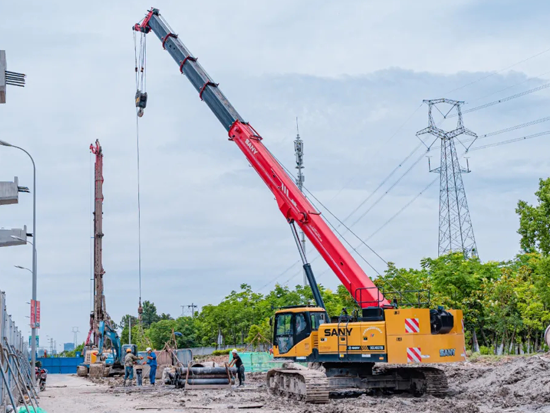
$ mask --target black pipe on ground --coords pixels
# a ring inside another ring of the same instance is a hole
[[[189,370],[189,376],[194,375],[192,376],[212,375],[227,376],[227,371],[225,367],[191,367]],[[180,375],[184,376],[187,374],[188,368],[186,367],[182,367],[178,369]],[[237,373],[237,369],[234,367],[230,367],[232,368],[228,368],[229,372],[235,374]]]

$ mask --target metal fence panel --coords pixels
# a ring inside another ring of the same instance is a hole
[[[30,367],[28,347],[24,339],[20,330],[7,312],[5,293],[0,291],[0,348],[2,356],[0,380],[0,407],[5,411],[6,407],[12,404],[11,400],[20,398],[19,391],[31,396],[30,404],[37,404],[35,391],[30,384],[31,374],[34,374],[34,369]]]

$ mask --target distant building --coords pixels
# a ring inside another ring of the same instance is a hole
[[[64,351],[71,351],[75,350],[75,348],[74,343],[64,343]]]

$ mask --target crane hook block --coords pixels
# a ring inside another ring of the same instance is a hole
[[[135,103],[137,108],[144,109],[146,108],[147,100],[147,94],[146,92],[142,93],[139,89],[136,92],[135,99]]]

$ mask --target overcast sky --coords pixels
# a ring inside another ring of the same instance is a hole
[[[539,2],[459,0],[447,3],[433,0],[342,1],[156,1],[157,8],[243,116],[264,136],[264,144],[294,173],[295,116],[299,117],[300,133],[305,143],[306,187],[341,220],[371,194],[383,180],[419,143],[414,133],[427,125],[427,108],[421,100],[443,97],[466,101],[464,110],[545,84],[550,76],[547,18],[550,4]],[[6,49],[9,70],[27,73],[27,87],[7,90],[8,104],[0,106],[1,139],[26,148],[36,159],[38,171],[38,295],[42,305],[41,345],[49,335],[59,344],[72,341],[72,327],[80,327],[79,342],[87,335],[90,308],[92,161],[88,145],[99,138],[105,154],[104,259],[107,310],[117,323],[124,314],[138,312],[137,197],[134,50],[131,28],[151,5],[149,1],[22,1],[5,4],[0,31],[0,49]],[[140,122],[142,223],[143,300],[153,300],[160,312],[181,315],[181,305],[216,303],[243,282],[266,293],[275,281],[293,286],[301,281],[299,264],[284,272],[299,259],[291,234],[270,193],[225,132],[154,35],[148,35],[147,110]],[[479,251],[482,261],[511,259],[518,251],[517,218],[514,211],[518,198],[533,202],[539,178],[550,175],[550,138],[544,137],[472,152],[467,156],[473,173],[463,176]],[[421,258],[437,256],[439,183],[435,183],[367,242],[385,260],[407,267],[418,267]],[[430,173],[421,148],[345,224],[354,224],[353,231],[363,239],[370,236],[438,176]],[[548,89],[463,116],[466,127],[481,135],[547,116]],[[6,291],[8,309],[20,327],[28,323],[31,276],[13,265],[32,266],[30,245],[0,249],[0,289]],[[32,186],[31,164],[22,152],[0,146],[0,180],[20,179],[20,185]],[[0,207],[0,226],[13,229],[32,224],[32,195],[21,194],[19,205]],[[474,147],[549,130],[547,123],[480,140]],[[312,251],[313,268],[323,285],[334,288],[339,281]],[[380,273],[385,263],[364,247],[357,250]],[[421,156],[422,160],[372,208],[373,203]],[[436,148],[430,154],[432,167],[440,165]],[[357,255],[360,264],[371,277],[377,274]],[[344,236],[355,246],[360,242],[348,233]],[[442,127],[454,128],[449,120]]]

